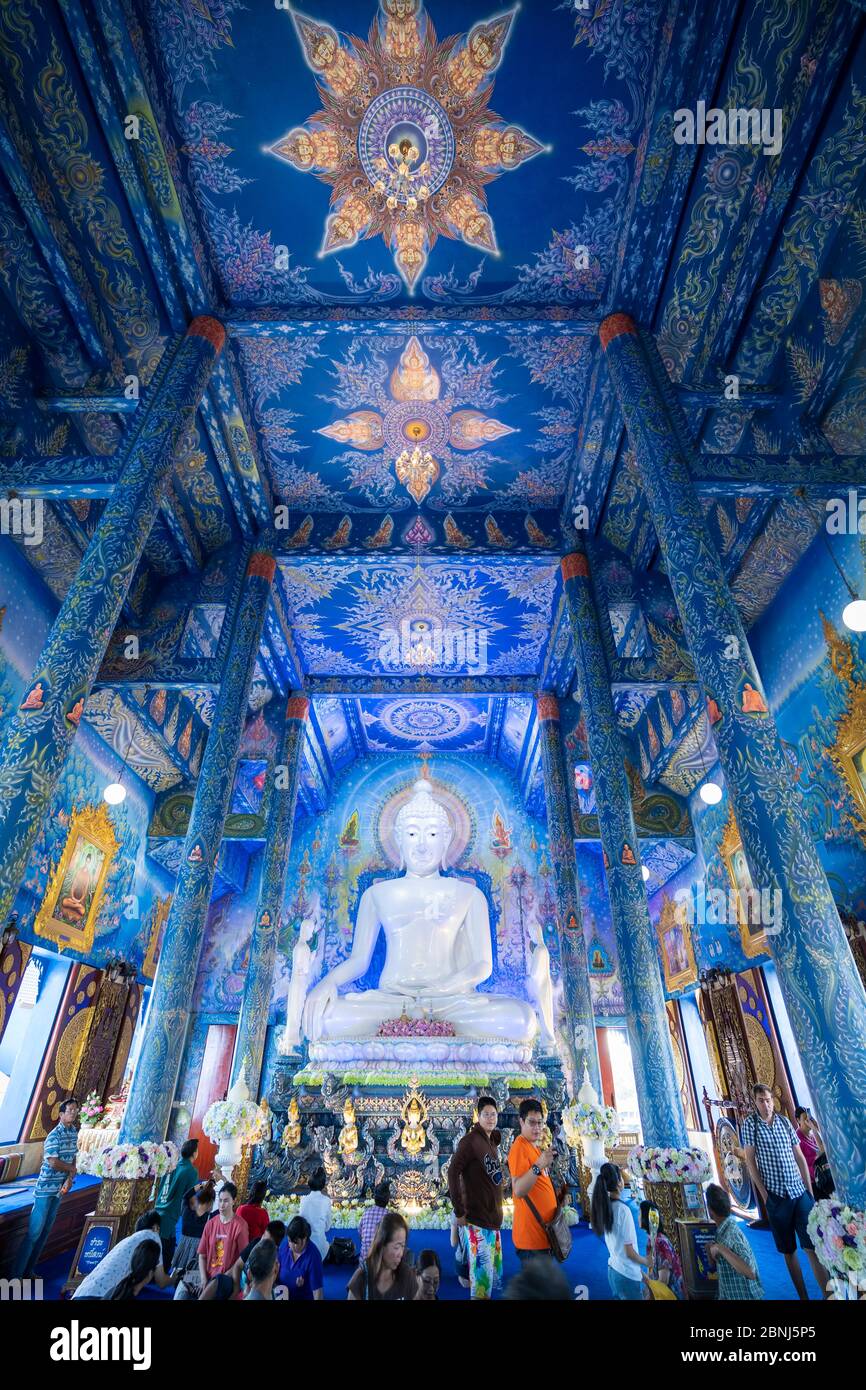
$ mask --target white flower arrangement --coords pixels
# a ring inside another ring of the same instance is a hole
[[[683,1184],[708,1182],[712,1175],[710,1161],[704,1150],[697,1148],[649,1147],[639,1146],[629,1156],[629,1169],[634,1176],[645,1181]]]
[[[450,1202],[443,1200],[424,1206],[416,1206],[394,1203],[394,1208],[405,1216],[412,1230],[449,1230],[453,1212]],[[351,1200],[334,1201],[332,1205],[332,1226],[339,1230],[349,1230],[357,1228],[365,1211],[374,1205],[372,1198],[363,1201]],[[299,1213],[300,1197],[268,1194],[264,1202],[270,1219],[282,1221],[286,1226]],[[513,1221],[513,1202],[507,1198],[503,1204],[503,1229],[511,1229]]]
[[[270,1125],[267,1113],[254,1100],[234,1101],[228,1099],[212,1103],[202,1120],[202,1128],[209,1138],[218,1142],[227,1139],[238,1139],[244,1145],[258,1143],[269,1137]]]
[[[573,1146],[577,1138],[600,1140],[607,1146],[614,1145],[620,1133],[619,1118],[615,1108],[598,1103],[590,1103],[573,1099],[563,1112],[563,1126],[568,1140]]]
[[[839,1279],[849,1281],[860,1290],[866,1290],[866,1212],[852,1208],[835,1197],[817,1201],[809,1214],[807,1228],[819,1260],[823,1266]]]
[[[167,1141],[163,1143],[143,1142],[139,1144],[117,1144],[92,1153],[80,1153],[77,1161],[78,1171],[107,1180],[136,1180],[146,1178],[159,1178],[174,1170],[179,1161],[179,1148],[174,1144]]]

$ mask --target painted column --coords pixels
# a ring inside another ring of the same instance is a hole
[[[256,549],[249,559],[217,705],[208,738],[183,849],[176,887],[165,931],[141,1049],[121,1129],[121,1142],[161,1141],[166,1133],[190,1015],[197,969],[226,814],[229,809],[244,722],[275,565],[272,554]]]
[[[536,697],[550,847],[557,892],[561,965],[569,1049],[568,1063],[573,1070],[572,1085],[574,1095],[582,1083],[585,1061],[591,1082],[600,1099],[602,1095],[586,949],[581,915],[570,807],[567,793],[558,701],[553,693],[544,693]]]
[[[621,739],[615,712],[586,554],[578,550],[564,557],[561,566],[575,649],[582,714],[588,740],[612,921],[616,937],[620,974],[644,1140],[644,1144],[683,1147],[688,1142],[668,1023],[654,930],[650,919],[638,850],[638,841]]]
[[[0,921],[6,918],[22,880],[29,855],[51,801],[59,777],[159,507],[162,491],[170,473],[180,436],[189,428],[226,337],[222,325],[210,317],[196,318],[152,385],[150,398],[127,446],[125,465],[41,653],[33,677],[8,727],[0,759]]]
[[[856,1206],[866,1207],[866,997],[797,790],[734,602],[690,476],[688,428],[654,343],[627,315],[615,314],[601,323],[600,334],[610,374],[621,405],[679,613],[705,697],[718,751],[755,889],[779,890],[783,910],[767,929],[769,945],[840,1195]]]
[[[303,695],[294,694],[289,698],[274,767],[268,812],[260,891],[241,1008],[232,1067],[231,1084],[245,1071],[245,1079],[251,1095],[257,1097],[263,1063],[274,968],[284,900],[309,702]]]

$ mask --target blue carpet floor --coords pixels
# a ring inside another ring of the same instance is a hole
[[[585,1223],[573,1229],[573,1249],[564,1269],[571,1285],[586,1285],[590,1300],[610,1300],[607,1277],[607,1252],[603,1241],[595,1237]],[[783,1259],[776,1251],[769,1231],[747,1229],[747,1235],[755,1252],[767,1300],[790,1300],[796,1298]],[[443,1275],[439,1297],[444,1301],[468,1300],[468,1291],[461,1287],[454,1273],[453,1255],[447,1231],[422,1231],[411,1232],[410,1247],[416,1257],[423,1249],[434,1249],[439,1256]],[[43,1278],[45,1299],[58,1299],[74,1255],[71,1251],[39,1266],[37,1273]],[[353,1272],[353,1266],[333,1268],[325,1266],[325,1298],[329,1300],[345,1300],[347,1283]],[[514,1253],[510,1230],[503,1233],[504,1283],[518,1272],[520,1265]],[[818,1299],[820,1295],[807,1261],[801,1252],[800,1258],[810,1298]],[[144,1291],[143,1298],[166,1299],[172,1294],[152,1288]],[[353,1238],[357,1244],[357,1230],[334,1230],[331,1234]],[[641,1250],[645,1247],[645,1237],[640,1233]]]

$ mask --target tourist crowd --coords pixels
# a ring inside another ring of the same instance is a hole
[[[195,1162],[197,1139],[183,1144],[179,1164],[162,1182],[154,1208],[139,1219],[134,1233],[117,1243],[74,1289],[73,1300],[134,1298],[149,1284],[174,1289],[175,1300],[315,1301],[324,1299],[324,1265],[358,1261],[345,1289],[350,1301],[437,1301],[443,1269],[435,1249],[409,1252],[409,1223],[392,1205],[389,1183],[381,1181],[360,1221],[358,1253],[351,1242],[328,1239],[333,1213],[322,1167],[312,1174],[298,1213],[287,1223],[268,1217],[265,1182],[255,1183],[247,1201],[239,1205],[234,1183],[200,1182]],[[807,1110],[797,1111],[798,1129],[774,1109],[772,1092],[758,1084],[754,1089],[754,1111],[741,1125],[741,1154],[765,1208],[777,1248],[782,1253],[799,1297],[807,1296],[796,1252],[798,1238],[823,1293],[827,1280],[805,1229],[824,1144]],[[541,1102],[529,1097],[519,1104],[519,1130],[507,1157],[513,1201],[512,1242],[521,1267],[503,1293],[507,1299],[572,1299],[575,1295],[561,1269],[572,1240],[563,1216],[567,1188],[554,1186],[555,1150],[550,1143]],[[450,1231],[456,1277],[473,1300],[491,1299],[502,1283],[503,1175],[496,1101],[484,1095],[477,1101],[475,1122],[457,1146],[448,1167],[448,1190],[453,1212]],[[647,1200],[640,1203],[639,1225],[647,1237],[645,1253],[640,1252],[634,1214],[624,1195],[624,1180],[617,1165],[603,1163],[591,1192],[590,1225],[607,1246],[609,1291],[616,1300],[677,1299],[685,1297],[683,1271],[674,1232],[665,1230],[656,1207]],[[715,1235],[705,1250],[717,1278],[717,1297],[724,1300],[763,1299],[764,1292],[753,1250],[724,1188],[710,1183],[704,1196]],[[19,1252],[18,1271],[30,1274],[43,1247],[62,1194],[74,1178],[77,1106],[71,1101],[61,1108],[59,1127],[48,1137],[27,1238]]]

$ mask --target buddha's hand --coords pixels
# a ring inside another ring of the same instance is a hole
[[[326,977],[311,990],[307,997],[304,1009],[303,1020],[304,1033],[309,1039],[314,1040],[320,1036],[326,1012],[337,997],[337,987]]]

